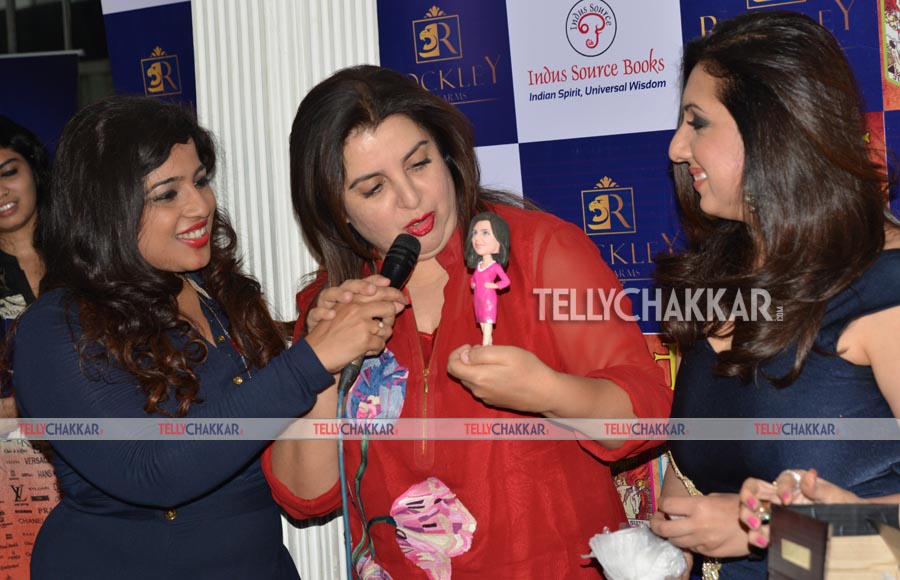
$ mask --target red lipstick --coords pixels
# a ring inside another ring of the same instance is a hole
[[[405,226],[405,231],[412,235],[419,237],[425,236],[433,229],[435,222],[435,213],[433,211],[412,220]]]
[[[201,237],[195,238],[186,238],[178,237],[179,241],[193,248],[202,248],[209,242],[211,235],[211,231],[208,229]],[[178,233],[177,236],[181,236],[203,228],[207,226],[210,220],[202,220],[183,231]]]

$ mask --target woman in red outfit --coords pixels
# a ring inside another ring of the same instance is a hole
[[[668,416],[672,396],[636,324],[618,318],[599,322],[555,320],[550,301],[532,289],[565,288],[580,293],[621,289],[593,243],[578,228],[551,215],[519,208],[504,195],[481,189],[470,124],[457,109],[420,88],[406,76],[377,66],[343,69],[314,88],[299,106],[291,134],[292,199],[308,246],[322,267],[317,280],[298,295],[301,316],[296,335],[331,315],[328,307],[337,302],[377,298],[406,301],[379,276],[370,276],[398,234],[410,233],[421,241],[421,254],[404,292],[410,306],[396,318],[393,337],[382,356],[366,362],[360,379],[350,390],[340,413],[353,418],[623,418]],[[389,440],[345,442],[346,456],[342,467],[333,441],[278,441],[263,459],[276,499],[293,516],[301,519],[331,512],[341,504],[339,468],[346,470],[354,569],[363,578],[599,578],[599,569],[586,559],[589,538],[607,526],[614,530],[627,520],[606,464],[648,447],[642,441],[577,441],[573,440]],[[475,348],[482,336],[475,320],[463,248],[470,219],[481,211],[494,211],[510,224],[512,253],[507,270],[511,287],[500,298],[493,346]],[[309,417],[334,417],[338,396],[335,387],[321,394]]]

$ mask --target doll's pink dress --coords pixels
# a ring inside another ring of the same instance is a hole
[[[490,283],[499,279],[497,291],[510,286],[510,281],[503,268],[496,261],[482,271],[480,261],[477,265],[471,278],[470,286],[474,289],[474,304],[477,323],[490,323],[495,324],[497,319],[497,293],[495,289],[485,287],[485,283]]]

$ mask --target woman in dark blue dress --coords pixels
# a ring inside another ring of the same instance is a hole
[[[727,311],[723,319],[667,321],[664,325],[684,353],[675,384],[673,418],[887,418],[900,416],[900,231],[886,209],[887,174],[868,146],[859,92],[846,57],[830,32],[808,17],[793,12],[755,11],[717,24],[712,33],[685,46],[681,119],[669,149],[688,242],[684,250],[657,260],[659,286],[684,307],[688,289],[726,289],[721,305],[734,305],[738,289],[746,298],[754,288],[769,293],[771,321],[760,312]],[[782,437],[763,440],[683,440],[670,442],[672,459],[652,529],[690,553],[703,556],[703,578],[766,578],[765,540],[752,542],[739,518],[739,490],[749,476],[771,481],[785,470],[812,465],[828,481],[849,491],[845,496],[882,501],[900,492],[900,447],[895,442],[788,440]],[[707,312],[706,293],[701,293],[700,312]]]
[[[314,403],[318,393],[334,382],[331,375],[357,356],[382,350],[398,305],[384,300],[348,305],[336,317],[287,349],[266,307],[257,282],[241,273],[235,250],[235,234],[217,203],[209,183],[216,164],[212,138],[183,107],[151,99],[115,96],[86,107],[66,126],[57,148],[50,201],[40,219],[47,264],[44,293],[21,317],[15,336],[14,367],[17,398],[25,418],[109,418],[273,418],[302,416]],[[64,498],[39,531],[32,560],[32,579],[297,579],[297,570],[282,543],[279,512],[259,467],[259,455],[268,441],[247,438],[226,441],[117,436],[93,441],[54,439],[55,467]]]

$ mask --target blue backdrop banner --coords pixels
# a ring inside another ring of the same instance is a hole
[[[443,9],[432,2],[378,2],[379,45],[382,64],[408,74],[426,89],[457,105],[473,121],[476,131],[476,145],[483,146],[517,142],[517,138],[506,8],[505,2],[493,0],[480,2],[451,2]]]
[[[104,16],[113,82],[117,94],[137,94],[183,102],[195,110],[196,92],[191,7],[190,1],[173,2],[164,0],[154,2],[146,1],[134,4],[138,9],[123,9],[122,2],[104,2]]]
[[[46,146],[51,156],[64,125],[78,109],[78,53],[74,51],[13,55],[0,57],[0,78],[9,80],[14,89],[0,91],[0,112],[35,133]]]

